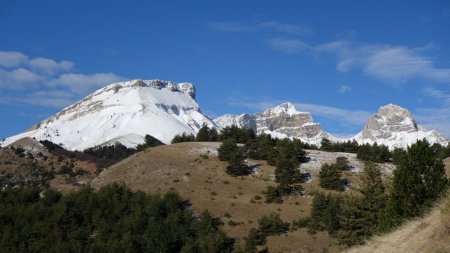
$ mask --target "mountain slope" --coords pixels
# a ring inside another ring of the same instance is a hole
[[[335,138],[322,130],[319,123],[314,122],[310,113],[297,111],[293,104],[289,103],[284,103],[272,108],[252,115],[248,114],[236,115],[232,115],[228,114],[214,119],[215,123],[222,128],[233,125],[243,128],[251,128],[258,134],[265,133],[280,138],[296,138],[305,142],[318,145],[324,137],[325,138],[335,140]]]
[[[152,80],[133,80],[111,84],[93,93],[82,100],[70,106],[53,116],[39,123],[26,132],[6,139],[1,145],[4,146],[25,137],[35,138],[39,140],[47,139],[55,143],[60,143],[68,150],[82,150],[92,146],[111,144],[119,142],[129,147],[133,147],[138,144],[144,142],[144,135],[149,134],[168,144],[174,136],[181,133],[195,134],[204,123],[210,126],[215,126],[214,122],[201,113],[200,109],[195,100],[195,87],[190,83],[175,83],[170,81]]]
[[[393,104],[388,104],[388,105],[381,107],[368,121],[362,131],[352,138],[353,139],[360,143],[372,143],[376,142],[379,144],[383,144],[391,148],[399,147],[404,148],[412,144],[417,141],[425,138],[431,143],[438,143],[445,146],[448,144],[448,139],[436,131],[428,131],[418,125],[412,114],[404,108]]]
[[[423,218],[411,221],[393,232],[383,236],[372,239],[366,245],[352,248],[347,253],[377,253],[393,252],[404,253],[421,253],[444,252],[450,252],[450,193],[440,202],[440,204],[432,210]]]

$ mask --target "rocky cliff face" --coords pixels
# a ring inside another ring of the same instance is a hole
[[[416,123],[416,121],[411,113],[407,110],[399,106],[392,104],[381,107],[380,108],[377,113],[370,118],[362,131],[354,137],[359,143],[372,143],[376,142],[379,144],[383,144],[391,148],[400,147],[406,147],[421,139],[426,139],[432,143],[438,143],[442,145],[447,145],[448,139],[435,131],[427,131]]]
[[[293,104],[289,103],[284,103],[276,107],[262,112],[251,115],[250,114],[234,115],[225,115],[215,119],[214,121],[218,126],[223,127],[234,125],[243,128],[252,128],[257,134],[265,133],[270,134],[274,137],[281,138],[296,138],[308,143],[319,145],[322,138],[334,139],[332,136],[325,132],[320,128],[320,124],[314,122],[310,113],[297,111]]]

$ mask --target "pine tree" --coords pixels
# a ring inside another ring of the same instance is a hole
[[[203,124],[201,128],[199,130],[196,137],[196,141],[201,142],[205,142],[210,141],[209,133],[209,129],[207,125],[205,124]]]
[[[251,172],[250,168],[245,164],[244,159],[244,155],[243,157],[242,152],[239,148],[237,149],[236,149],[232,152],[231,153],[229,157],[229,164],[226,169],[227,173],[233,176],[242,176],[250,174]]]
[[[340,226],[337,236],[339,243],[348,246],[361,243],[367,236],[366,219],[363,210],[361,209],[362,203],[362,199],[354,196],[349,196],[343,201],[342,208],[341,212],[339,216]]]
[[[441,159],[438,158],[426,140],[420,140],[407,149],[407,154],[403,155],[398,162],[398,166],[394,171],[394,176],[391,195],[382,216],[380,230],[386,231],[400,223],[403,219],[416,216],[421,214],[426,206],[430,206],[433,200],[437,199],[447,186],[447,180],[445,174],[444,165]]]
[[[360,191],[363,196],[357,207],[362,216],[363,221],[357,221],[364,224],[364,234],[359,235],[361,236],[368,237],[375,233],[379,225],[381,213],[384,209],[386,205],[386,197],[384,184],[383,184],[379,167],[375,164],[370,162],[366,162],[361,179],[362,181]]]
[[[239,148],[235,142],[231,139],[226,139],[228,140],[224,140],[218,150],[218,156],[221,161],[229,161],[231,156],[233,152],[236,152]]]
[[[341,183],[341,173],[340,171],[335,164],[323,164],[319,173],[319,178],[320,182],[319,183],[321,187],[325,189],[336,190],[343,190]]]

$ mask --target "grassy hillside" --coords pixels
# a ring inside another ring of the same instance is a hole
[[[425,217],[416,219],[407,223],[395,231],[383,236],[374,238],[367,243],[366,245],[350,249],[347,253],[374,253],[378,252],[383,253],[389,252],[406,253],[439,253],[450,252],[450,192],[441,200],[437,206],[430,211]],[[447,160],[447,165],[449,165],[449,160]]]
[[[232,177],[225,172],[226,162],[219,161],[216,150],[221,143],[180,143],[149,149],[138,153],[112,166],[103,172],[90,183],[95,189],[113,182],[125,182],[132,190],[141,190],[148,193],[164,193],[171,189],[175,189],[180,194],[182,198],[190,201],[195,212],[200,212],[207,208],[215,217],[220,217],[224,223],[223,229],[229,236],[240,239],[246,236],[252,227],[257,227],[259,218],[272,212],[279,213],[284,222],[289,222],[304,217],[309,217],[312,200],[311,196],[290,196],[281,204],[265,204],[263,192],[270,185],[274,186],[274,167],[269,165],[264,161],[249,160],[249,164],[256,166],[256,172],[249,176],[239,177]],[[338,252],[337,243],[325,232],[319,232],[315,234],[308,234],[305,228],[278,236],[269,236],[267,244],[271,252],[322,252],[326,250],[330,252]],[[311,183],[303,184],[306,190],[311,191],[319,189],[318,180],[314,177],[319,169],[310,168],[314,174]],[[335,159],[333,155],[327,158],[331,163]],[[315,163],[324,162],[316,160]],[[306,170],[308,166],[302,165]]]

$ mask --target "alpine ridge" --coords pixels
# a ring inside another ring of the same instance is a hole
[[[113,144],[119,142],[128,147],[132,147],[144,142],[144,135],[149,134],[165,143],[169,143],[175,135],[183,133],[194,134],[205,124],[211,127],[216,127],[213,121],[202,113],[195,99],[195,86],[190,83],[176,83],[171,81],[153,80],[133,80],[111,84],[98,90],[76,103],[34,126],[26,132],[7,138],[3,141],[2,146],[7,145],[25,137],[35,138],[37,141],[46,139],[58,144],[69,150],[83,150],[90,147]]]
[[[331,140],[337,140],[336,138],[322,130],[319,123],[314,122],[312,116],[309,112],[303,112],[297,111],[295,107],[292,103],[286,102],[275,107],[252,115],[248,114],[236,115],[232,115],[228,114],[214,119],[214,122],[221,128],[233,125],[240,127],[253,129],[258,134],[266,133],[278,138],[296,138],[311,144],[319,145],[323,138],[327,138]]]

